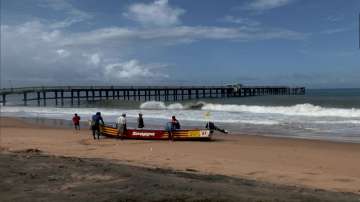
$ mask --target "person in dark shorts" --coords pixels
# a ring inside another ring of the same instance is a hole
[[[172,116],[172,117],[171,121],[167,123],[166,128],[166,129],[168,132],[169,136],[169,140],[173,140],[174,136],[173,138],[173,131],[179,129],[180,129],[180,124],[178,120],[177,120],[175,116]]]
[[[143,117],[141,113],[140,112],[137,120],[138,126],[138,128],[144,128],[144,122]]]
[[[172,118],[171,122],[174,129],[180,129],[180,124],[178,120],[177,120],[175,116],[172,116]]]
[[[92,120],[91,124],[93,136],[94,139],[96,139],[96,135],[97,135],[97,139],[99,139],[100,135],[100,121],[103,126],[104,124],[104,122],[100,112],[97,112],[96,114],[92,116]]]
[[[72,119],[75,129],[76,130],[80,130],[80,124],[79,126],[80,120],[80,115],[79,117],[77,113],[75,113]]]

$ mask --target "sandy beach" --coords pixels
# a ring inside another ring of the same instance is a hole
[[[260,182],[299,187],[315,190],[319,189],[334,192],[349,192],[356,195],[360,194],[360,144],[344,143],[309,140],[263,137],[241,134],[233,135],[215,135],[214,140],[210,142],[178,141],[158,141],[120,140],[104,138],[94,141],[86,127],[79,132],[69,128],[56,128],[30,123],[20,119],[10,118],[1,118],[1,145],[3,150],[7,152],[22,151],[29,149],[38,149],[45,155],[50,155],[81,158],[92,158],[108,160],[121,164],[151,168],[156,168],[213,175],[222,175],[241,179],[254,180]]]

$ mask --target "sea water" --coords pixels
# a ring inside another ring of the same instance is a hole
[[[56,107],[53,102],[48,101],[46,106],[36,107],[36,101],[29,102],[29,106],[21,106],[21,97],[13,97],[6,105],[1,107],[1,116],[30,117],[71,120],[73,114],[78,113],[84,121],[90,119],[91,115],[99,111],[103,116],[106,123],[113,123],[117,117],[123,113],[127,114],[129,125],[135,127],[137,114],[142,112],[146,126],[162,127],[168,122],[172,115],[176,116],[184,128],[203,128],[207,121],[213,121],[217,125],[231,131],[232,134],[255,134],[259,135],[328,140],[360,143],[360,89],[322,89],[318,90],[307,90],[306,95],[276,96],[263,96],[232,98],[218,98],[170,102],[146,101],[127,101],[115,100],[88,102],[82,100],[80,106],[69,107],[69,103],[65,103],[65,107]]]

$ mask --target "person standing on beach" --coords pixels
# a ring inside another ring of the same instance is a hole
[[[174,129],[180,129],[180,124],[178,120],[177,120],[175,116],[172,116],[172,120],[171,121],[173,128]]]
[[[96,135],[97,135],[97,139],[99,139],[100,135],[100,121],[103,126],[104,124],[104,122],[100,112],[97,112],[96,114],[92,116],[92,120],[91,124],[92,128],[93,138],[96,139]]]
[[[139,113],[139,116],[137,120],[138,126],[138,128],[144,128],[144,121],[141,113]]]
[[[127,129],[126,124],[126,114],[124,113],[119,117],[118,118],[116,122],[118,131],[118,134],[122,140],[124,136]]]
[[[175,116],[172,116],[172,117],[171,121],[167,123],[167,127],[166,127],[168,131],[169,135],[169,140],[173,140],[173,131],[177,129],[180,129],[180,124],[178,120],[177,120]]]
[[[72,119],[75,129],[76,130],[80,130],[80,124],[79,126],[80,120],[80,115],[79,117],[77,113],[75,113]]]

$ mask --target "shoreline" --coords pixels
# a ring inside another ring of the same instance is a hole
[[[282,134],[273,134],[275,133],[270,134],[253,132],[252,133],[244,131],[238,132],[235,131],[228,135],[238,135],[256,137],[271,138],[290,139],[309,141],[314,141],[334,143],[358,144],[360,145],[360,142],[356,141],[326,138],[321,139],[314,137],[313,138],[306,136],[286,136]],[[73,129],[72,121],[65,119],[48,118],[40,117],[26,117],[4,116],[0,116],[0,120],[2,118],[16,119],[21,120],[28,123],[44,127],[52,128],[69,129]],[[87,130],[89,126],[88,120],[81,120],[80,123],[81,128]],[[149,128],[154,129],[162,129],[164,126],[154,124],[149,126]],[[137,124],[134,122],[129,122],[133,127]],[[184,128],[195,128],[188,126]],[[115,121],[109,123],[115,124]],[[202,128],[200,127],[194,127],[197,128]]]
[[[254,135],[215,135],[215,140],[210,142],[182,142],[128,140],[122,141],[104,138],[99,141],[93,141],[87,128],[78,133],[69,128],[40,127],[39,124],[27,123],[20,119],[1,117],[1,146],[11,151],[30,149],[38,149],[49,155],[68,156],[83,158],[97,158],[106,159],[137,166],[166,168],[183,171],[194,170],[206,174],[217,174],[254,180],[261,182],[267,182],[292,186],[300,186],[342,192],[351,192],[360,195],[360,173],[356,172],[360,169],[360,149],[359,144],[332,142],[320,140],[309,140],[258,136]]]
[[[164,128],[165,124],[172,115],[177,115],[183,128],[203,128],[209,119],[214,121],[216,125],[229,131],[235,134],[255,134],[263,136],[286,137],[301,139],[322,140],[338,142],[349,142],[360,143],[360,138],[359,134],[360,126],[360,109],[322,107],[322,105],[315,105],[305,102],[294,103],[293,105],[287,105],[281,102],[273,102],[277,105],[260,105],[257,102],[252,105],[244,105],[241,100],[230,100],[227,102],[204,102],[195,108],[191,108],[195,103],[189,104],[174,102],[160,102],[152,103],[153,101],[132,104],[120,102],[122,106],[110,108],[100,104],[93,107],[86,105],[60,107],[50,105],[46,107],[32,106],[10,106],[3,108],[2,116],[27,117],[31,117],[35,118],[39,117],[71,120],[73,113],[77,113],[84,119],[90,119],[94,112],[101,111],[106,122],[113,123],[123,113],[127,113],[129,126],[135,126],[136,118],[138,113],[142,112],[144,116],[145,125],[158,128]],[[210,118],[204,115],[210,111]],[[193,101],[199,103],[197,99]]]

